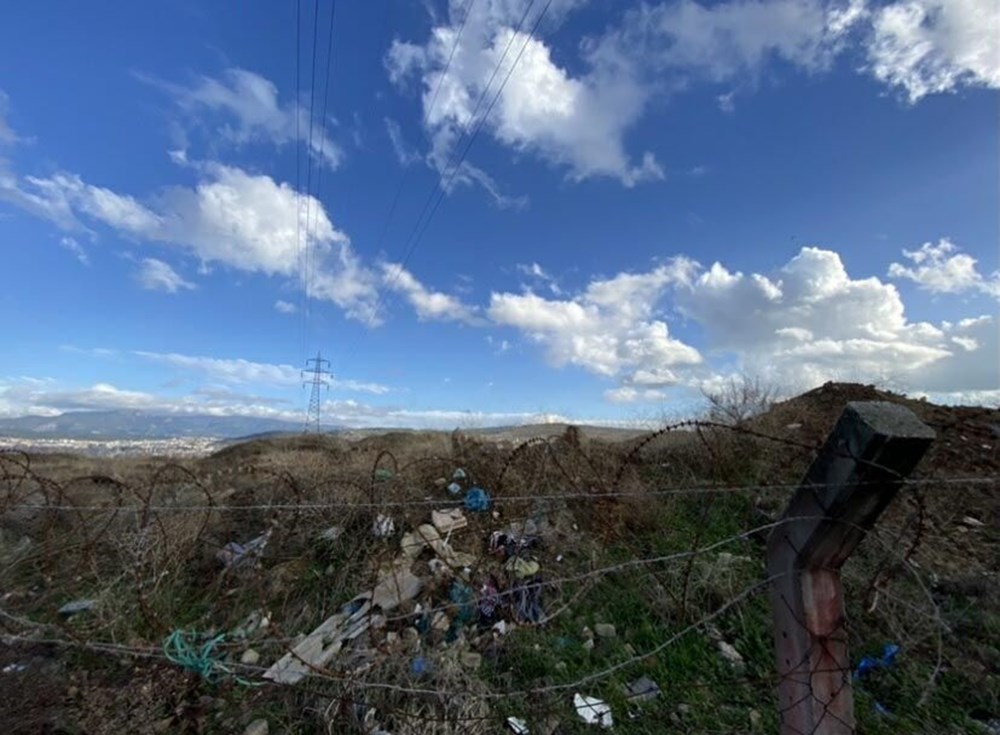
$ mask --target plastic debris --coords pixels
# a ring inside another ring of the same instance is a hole
[[[387,481],[392,479],[394,475],[392,471],[386,468],[379,468],[375,470],[374,475],[375,480],[380,481]]]
[[[462,489],[461,485],[455,482],[451,482],[447,487],[448,492],[453,495],[457,495],[461,493]]]
[[[985,526],[984,522],[976,518],[970,516],[962,517],[961,524],[967,527],[974,528],[980,528]]]
[[[265,719],[257,719],[249,724],[244,731],[243,735],[269,735],[269,722]]]
[[[612,714],[610,706],[603,701],[595,698],[585,696],[578,693],[574,695],[574,705],[578,715],[588,724],[596,724],[606,728],[611,728],[613,724]]]
[[[430,672],[432,668],[431,662],[427,659],[423,657],[416,657],[411,664],[411,672],[418,676]]]
[[[863,657],[854,671],[854,678],[859,679],[863,678],[873,670],[884,668],[890,668],[894,666],[896,657],[900,651],[900,647],[896,644],[887,644],[884,648],[882,656],[878,658],[872,657]]]
[[[390,536],[395,532],[395,525],[392,518],[383,514],[379,514],[373,522],[372,528],[372,532],[374,536],[382,538]]]
[[[540,566],[538,562],[534,560],[529,560],[519,557],[512,557],[505,563],[505,569],[513,574],[517,579],[522,579],[536,575],[540,570]]]
[[[343,535],[343,528],[340,526],[332,526],[318,534],[318,539],[330,543],[337,541]]]
[[[540,577],[536,576],[514,586],[511,592],[515,617],[518,622],[533,623],[539,623],[542,619],[541,596],[542,585]]]
[[[471,621],[476,607],[473,603],[474,594],[472,589],[460,581],[456,580],[452,583],[449,593],[449,598],[457,607],[457,611],[455,619],[456,623],[460,624],[464,624]]]
[[[272,529],[269,528],[261,535],[244,544],[230,542],[224,545],[216,554],[216,559],[227,568],[243,568],[249,566],[256,566],[272,534]]]
[[[97,601],[92,599],[82,599],[67,603],[58,609],[58,613],[65,617],[70,617],[77,614],[91,610],[96,606]]]
[[[419,533],[413,532],[406,532],[402,537],[400,544],[401,550],[404,556],[410,559],[415,559],[427,547],[427,543],[425,539],[421,537]]]
[[[491,506],[491,499],[484,489],[477,487],[473,487],[467,492],[464,503],[466,509],[475,512],[485,512],[489,510]]]
[[[440,533],[445,534],[468,526],[468,521],[462,513],[461,509],[457,508],[442,511],[432,510],[432,524]]]
[[[632,702],[644,702],[654,699],[660,695],[661,691],[658,685],[652,680],[644,676],[624,686],[627,698]]]
[[[456,468],[451,479],[455,480],[459,480],[466,479],[467,475],[466,471],[462,468]]]
[[[507,719],[507,725],[515,735],[527,735],[530,731],[525,720],[514,716],[509,716]]]
[[[486,626],[491,625],[495,622],[496,618],[497,609],[500,603],[500,599],[498,587],[494,579],[490,579],[481,585],[479,591],[480,596],[477,604],[481,625]]]
[[[19,673],[27,669],[27,664],[21,664],[13,663],[7,665],[0,669],[0,673],[6,674],[15,673]]]

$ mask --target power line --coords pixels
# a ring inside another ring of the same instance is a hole
[[[406,241],[408,245],[403,258],[381,293],[369,321],[369,327],[385,300],[386,295],[395,284],[408,263],[435,213],[458,173],[467,154],[494,107],[506,85],[553,1],[548,0],[537,17],[521,48],[496,91],[485,112],[473,125],[471,136],[467,129],[463,131],[449,161],[447,181],[443,184],[439,181],[431,191]],[[531,11],[535,1],[531,1],[508,40],[503,53],[478,99],[471,118],[475,120],[495,78],[500,71],[514,41]],[[467,140],[463,148],[462,143]]]
[[[316,62],[317,52],[319,5],[319,0],[315,0],[314,7],[312,52],[311,57],[308,136],[306,153],[307,163],[305,212],[305,237],[303,243],[303,264],[301,277],[302,283],[304,307],[303,320],[304,342],[308,343],[309,301],[308,285],[309,281],[310,253],[310,214],[312,199],[313,138],[314,120]]]
[[[324,90],[319,147],[319,166],[317,172],[317,181],[315,193],[317,203],[321,204],[320,197],[322,187],[323,157],[325,150],[330,77],[333,46],[333,40],[334,22],[336,14],[336,0],[332,1],[330,19],[327,34],[327,56],[325,66]],[[306,280],[305,289],[307,304],[313,276],[315,269],[315,248],[311,258],[307,257],[309,252],[307,247]],[[307,209],[307,239],[309,236],[309,230],[310,222]],[[307,324],[310,315],[306,313]]]

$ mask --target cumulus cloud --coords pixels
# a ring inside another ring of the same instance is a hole
[[[440,292],[430,290],[399,263],[382,263],[383,281],[386,289],[402,294],[413,308],[419,320],[451,321],[469,324],[478,324],[482,321],[476,314],[474,309],[453,296]]]
[[[166,262],[153,258],[145,258],[141,261],[139,269],[136,274],[136,279],[144,289],[174,294],[183,289],[193,290],[196,285],[187,281]]]
[[[881,81],[904,90],[911,102],[916,102],[926,95],[952,91],[961,86],[979,86],[996,89],[1000,87],[1000,6],[993,0],[903,0],[874,10],[873,35],[868,45],[871,72]]]
[[[236,167],[211,162],[191,165],[200,179],[194,187],[167,187],[144,203],[131,196],[87,183],[75,174],[61,173],[45,178],[6,179],[8,199],[68,230],[86,229],[82,222],[102,224],[125,236],[138,240],[175,246],[207,265],[217,263],[247,272],[295,279],[311,298],[333,301],[354,319],[369,320],[377,298],[377,278],[352,249],[349,238],[332,224],[323,205],[315,197],[297,194],[293,188],[266,175],[252,173]],[[0,176],[0,195],[4,193],[5,179]]]
[[[851,279],[837,252],[806,246],[784,266],[769,274],[742,274],[716,263],[676,292],[676,304],[683,314],[705,328],[711,353],[737,361],[742,368],[766,378],[790,391],[810,387],[830,379],[888,382],[907,390],[924,390],[945,378],[952,391],[974,390],[991,381],[994,388],[1000,387],[994,356],[982,334],[983,324],[941,325],[908,321],[901,297],[895,287],[876,278]],[[972,367],[976,360],[992,366],[988,371]]]
[[[280,299],[275,302],[274,307],[277,312],[284,314],[291,314],[297,312],[298,309],[295,304]]]
[[[564,170],[574,180],[600,176],[615,177],[627,186],[664,176],[661,168],[649,151],[634,162],[625,150],[624,135],[643,111],[645,96],[626,68],[612,67],[597,58],[578,76],[554,62],[549,46],[529,33],[542,12],[526,0],[486,0],[476,4],[451,2],[447,20],[434,26],[427,41],[416,43],[395,40],[385,60],[392,80],[403,86],[415,75],[422,88],[423,120],[432,139],[429,162],[445,175],[457,146],[479,126],[515,150],[531,151]],[[485,185],[493,181],[477,168],[455,171],[455,181]],[[554,2],[548,10],[551,19],[565,15],[577,2]]]
[[[968,254],[959,252],[959,248],[946,237],[935,243],[927,242],[915,251],[903,250],[903,255],[911,262],[909,266],[894,262],[889,266],[888,277],[913,281],[921,288],[932,293],[956,293],[979,292],[1000,298],[1000,272],[995,272],[987,278],[977,270],[977,260]]]
[[[338,167],[344,157],[341,147],[323,133],[322,120],[314,116],[312,140],[308,138],[310,112],[307,98],[299,104],[297,116],[294,102],[280,102],[277,87],[272,81],[256,73],[241,68],[231,68],[224,71],[220,77],[200,76],[189,85],[175,84],[144,75],[137,75],[143,80],[168,93],[177,106],[193,119],[210,128],[212,132],[236,145],[264,142],[280,145],[291,143],[299,137],[312,145],[311,152],[315,159],[332,168]]]
[[[581,367],[595,374],[618,379],[627,385],[640,379],[650,389],[673,383],[670,367],[698,365],[703,358],[696,349],[670,336],[666,321],[658,317],[657,305],[671,286],[690,280],[695,266],[692,260],[677,258],[646,273],[637,274],[625,273],[591,282],[583,292],[572,298],[547,299],[534,293],[492,293],[487,316],[495,323],[520,329],[531,340],[542,346],[550,364],[558,367],[569,364]],[[663,379],[657,383],[653,376]]]

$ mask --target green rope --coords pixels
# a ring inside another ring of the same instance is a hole
[[[172,632],[163,642],[163,653],[169,661],[197,674],[210,683],[215,683],[228,676],[232,676],[236,682],[245,686],[260,686],[259,682],[251,682],[233,674],[232,670],[218,658],[221,654],[215,649],[225,640],[225,633],[209,639],[198,647],[197,641],[205,635],[192,631],[178,630]]]

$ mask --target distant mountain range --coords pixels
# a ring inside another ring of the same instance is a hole
[[[130,410],[67,412],[57,416],[28,416],[13,418],[0,418],[0,436],[23,438],[84,439],[161,439],[181,437],[202,437],[237,438],[257,434],[277,432],[299,432],[303,426],[299,423],[273,419],[244,416],[184,415],[160,414]]]

